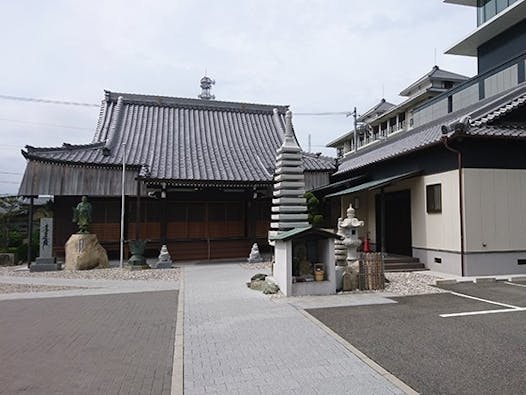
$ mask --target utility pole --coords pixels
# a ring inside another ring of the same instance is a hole
[[[357,109],[355,106],[354,109],[352,113],[352,115],[354,119],[354,152],[356,152],[358,147],[357,134],[357,117],[358,117],[357,113]]]

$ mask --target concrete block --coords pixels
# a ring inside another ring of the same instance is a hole
[[[508,279],[509,282],[526,282],[526,276],[513,276]]]
[[[439,286],[440,285],[450,285],[457,284],[457,280],[455,279],[438,279],[436,280],[435,281],[435,285]]]
[[[496,282],[496,278],[494,277],[479,277],[474,280],[474,283],[478,283],[476,284],[483,283],[491,283]]]

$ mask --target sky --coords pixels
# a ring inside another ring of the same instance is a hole
[[[16,194],[26,163],[20,151],[26,146],[60,146],[64,142],[75,144],[90,143],[93,136],[99,112],[98,107],[57,105],[2,99],[1,95],[99,104],[106,90],[134,93],[196,98],[200,92],[199,80],[206,73],[216,81],[212,91],[218,100],[284,105],[290,105],[297,138],[304,149],[313,151],[335,156],[334,149],[324,147],[328,142],[352,129],[353,119],[344,115],[317,116],[300,114],[326,112],[351,112],[355,106],[362,114],[383,98],[393,103],[402,102],[398,93],[425,74],[436,64],[443,69],[470,76],[476,75],[476,59],[442,54],[450,47],[476,28],[476,8],[445,4],[440,0],[223,0],[219,1],[181,0],[107,0],[103,1],[61,0],[0,0],[0,194]]]

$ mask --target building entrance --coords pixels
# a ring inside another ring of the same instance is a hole
[[[385,231],[384,236],[386,253],[412,256],[411,218],[410,190],[404,190],[402,191],[384,193],[385,215]],[[382,243],[381,199],[381,194],[376,194],[376,239],[377,251],[381,251]]]

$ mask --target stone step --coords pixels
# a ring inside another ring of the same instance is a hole
[[[428,270],[423,263],[419,262],[399,262],[393,263],[385,262],[385,272],[394,272],[415,271]]]

